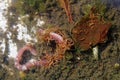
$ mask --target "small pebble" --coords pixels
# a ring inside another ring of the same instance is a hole
[[[119,63],[115,63],[114,66],[115,69],[119,69],[120,68],[120,64]]]
[[[20,78],[25,78],[26,77],[26,73],[22,71],[19,72]]]
[[[80,57],[77,57],[77,60],[80,60]]]

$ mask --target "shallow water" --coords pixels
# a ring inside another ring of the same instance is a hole
[[[109,9],[107,13],[106,14],[109,20],[110,19],[113,24],[112,28],[110,31],[110,38],[111,38],[106,44],[102,44],[99,46],[100,54],[101,59],[97,61],[94,61],[93,58],[91,51],[84,52],[81,54],[75,54],[74,57],[75,59],[71,60],[74,62],[72,62],[68,60],[64,60],[59,64],[47,70],[37,69],[39,70],[34,69],[27,73],[27,79],[34,80],[40,80],[38,79],[45,80],[57,80],[55,79],[62,80],[80,80],[78,79],[85,80],[97,80],[98,78],[101,80],[115,80],[113,79],[119,80],[120,78],[120,69],[115,69],[114,67],[115,63],[120,64],[120,22],[119,24],[120,18],[120,12],[117,10],[120,10],[120,0],[102,0],[103,2],[107,4],[107,6]],[[7,10],[8,4],[4,4],[4,3],[9,0],[5,0],[0,2],[0,45],[1,51],[0,53],[5,53],[5,49],[9,50],[7,52],[11,58],[16,56],[19,49],[28,42],[30,42],[32,39],[34,43],[35,42],[36,42],[34,37],[36,37],[32,34],[36,29],[37,28],[33,26],[33,30],[30,29],[32,28],[26,28],[28,27],[23,21],[22,23],[20,19],[22,18],[26,18],[26,14],[25,16],[16,16],[19,17],[17,24],[16,24],[14,19],[12,23],[12,18],[15,19],[16,19],[12,13],[9,14],[11,23],[7,23],[7,20],[8,16],[6,17],[5,15]],[[51,18],[50,18],[53,22],[54,23],[59,25],[59,24],[62,20],[63,24],[61,24],[66,26],[66,24],[64,24],[64,21],[67,22],[66,16],[63,11],[62,11],[56,7],[53,6],[52,9],[54,8],[57,10],[52,12],[51,13]],[[9,61],[9,63],[8,67],[12,69],[13,69],[14,75],[15,76],[10,76],[10,74],[6,74],[4,78],[0,75],[0,79],[7,80],[14,80],[14,79],[18,80],[20,79],[19,72],[14,66],[14,61]],[[78,5],[81,3],[76,3],[71,5],[73,6],[73,10],[74,8],[77,15],[78,12],[78,16],[74,15],[75,17],[79,17],[80,13],[79,8],[80,7],[80,11],[82,6],[80,6]],[[1,67],[1,64],[0,66],[1,71],[0,73],[0,74],[4,74],[4,72],[9,73],[9,69],[7,72],[7,68]],[[40,19],[39,17],[38,22],[36,25],[42,27],[43,27],[42,24],[44,24],[44,20],[43,22],[41,17]],[[62,13],[62,17],[60,14],[60,17],[56,17],[60,13]],[[10,77],[12,77],[9,79],[5,79],[5,77]],[[3,64],[3,61],[2,63],[0,59],[0,63]],[[46,24],[49,24],[49,22],[46,22]],[[3,70],[5,71],[2,72],[2,69]],[[84,3],[83,3],[84,5],[86,4]],[[31,22],[30,26],[32,24]],[[38,30],[39,27],[37,27]],[[76,8],[77,6],[77,10]],[[7,41],[7,45],[6,43]],[[79,61],[78,59],[79,57]]]

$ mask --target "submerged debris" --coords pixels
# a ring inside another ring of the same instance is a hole
[[[96,12],[95,8],[93,8],[92,7],[91,12],[88,17],[83,17],[80,22],[78,22],[72,30],[73,40],[74,38],[75,43],[78,43],[75,45],[78,45],[81,49],[82,50],[87,50],[95,46],[99,43],[104,43],[106,41],[107,37],[107,33],[111,25],[112,24],[105,22],[102,18],[100,21],[98,14]]]
[[[57,44],[55,46],[51,46],[51,48],[52,48],[50,52],[44,54],[46,55],[41,58],[44,59],[48,62],[47,63],[45,66],[48,67],[50,67],[50,66],[55,64],[59,62],[65,55],[65,52],[70,49],[72,45],[74,45],[73,41],[65,36],[67,35],[63,33],[62,30],[61,30],[57,28],[53,28],[44,30],[40,29],[38,32],[38,40],[43,41],[43,43],[50,44],[51,42],[55,42]]]
[[[111,25],[110,23],[106,23],[103,19],[100,20],[98,16],[94,7],[92,8],[91,9],[91,14],[90,12],[89,17],[85,17],[78,23],[75,26],[72,30],[73,37],[73,40],[71,38],[68,38],[65,33],[61,29],[57,28],[50,28],[43,30],[45,29],[39,29],[37,32],[38,45],[39,44],[46,44],[46,46],[48,46],[50,50],[45,50],[45,52],[39,53],[37,54],[44,54],[39,58],[41,59],[29,61],[22,65],[20,62],[22,58],[22,56],[26,50],[29,50],[33,55],[37,55],[36,50],[31,46],[26,46],[24,47],[20,50],[16,59],[15,65],[19,70],[24,71],[30,69],[31,67],[38,66],[48,68],[57,63],[65,56],[65,52],[71,48],[74,44],[74,42],[72,41],[74,40],[76,44],[75,43],[75,47],[77,44],[81,49],[82,50],[87,50],[95,46],[99,43],[104,43],[106,41],[107,37],[107,33]],[[93,52],[94,54],[95,59],[98,59],[98,48],[96,47]]]

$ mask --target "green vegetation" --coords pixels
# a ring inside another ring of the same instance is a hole
[[[9,8],[10,11],[13,12],[14,12],[14,14],[19,16],[20,15],[24,15],[28,14],[29,16],[29,20],[32,21],[37,15],[37,17],[43,15],[41,16],[48,14],[50,15],[51,11],[55,10],[55,8],[57,8],[59,6],[57,1],[55,0],[18,0],[14,2],[14,4],[13,2]]]
[[[25,12],[29,14],[33,13],[33,14],[37,12],[44,12],[45,10],[45,1],[47,0],[21,0],[23,3],[23,7],[24,11],[27,11]]]
[[[35,15],[39,15],[39,13],[42,13],[46,11],[46,5],[45,4],[46,0],[18,0],[14,3],[12,3],[11,7],[10,5],[10,10],[13,10],[16,14],[21,15],[25,15],[26,14],[30,15],[30,16],[32,20]]]
[[[95,3],[91,4],[83,5],[82,8],[82,10],[85,16],[88,16],[91,10],[91,8],[95,7],[96,9],[95,13],[96,11],[101,19],[101,17],[104,17],[106,10],[107,9],[104,3],[103,4],[100,0],[96,0],[96,1],[93,2]]]
[[[54,6],[55,8],[57,3],[56,0],[18,0],[14,3],[11,3],[13,4],[9,7],[11,8],[11,6],[13,10],[14,8],[16,12],[20,14],[30,14],[43,13],[50,9],[50,8]]]

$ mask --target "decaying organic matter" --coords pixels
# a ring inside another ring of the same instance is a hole
[[[44,41],[42,43],[50,44],[51,43],[51,45],[55,45],[56,46],[51,46],[51,48],[52,48],[50,52],[44,54],[44,57],[43,55],[42,59],[47,61],[47,64],[43,66],[48,67],[49,67],[57,63],[65,56],[65,52],[70,49],[71,46],[75,44],[73,42],[70,38],[69,40],[62,31],[61,29],[53,28],[50,29],[46,29],[46,30],[39,29],[38,34],[37,32],[38,40],[39,41]],[[55,44],[53,44],[50,42],[55,42]],[[47,49],[46,51],[48,51]]]
[[[91,9],[91,11],[88,17],[83,17],[80,22],[78,22],[72,30],[73,38],[74,40],[78,45],[81,49],[82,50],[87,50],[91,48],[99,43],[103,43],[105,42],[107,37],[107,33],[111,25],[111,24],[106,22],[102,19],[99,19],[99,17],[94,7]]]
[[[66,51],[70,49],[72,45],[73,47],[74,43],[78,43],[74,45],[76,46],[77,44],[81,49],[82,50],[87,50],[95,46],[99,43],[104,43],[106,41],[107,37],[107,33],[111,25],[111,24],[106,22],[102,19],[99,19],[98,15],[95,8],[93,8],[95,7],[91,8],[91,13],[90,11],[89,17],[86,17],[82,18],[82,20],[76,24],[74,28],[72,30],[73,40],[67,37],[65,33],[65,32],[61,31],[63,30],[59,28],[50,28],[43,30],[45,29],[40,29],[37,31],[37,35],[38,43],[40,43],[40,45],[44,43],[51,49],[49,50],[45,50],[45,53],[43,52],[41,52],[45,54],[38,60],[39,61],[34,61],[32,65],[30,62],[29,66],[38,66],[39,63],[39,66],[43,66],[47,68],[48,68],[57,63],[64,57]],[[23,50],[21,54],[25,53],[24,52],[24,50]],[[28,67],[27,67],[28,69],[30,68]],[[37,53],[40,54],[42,53]],[[74,39],[74,42],[73,41]]]
[[[64,57],[66,50],[69,50],[72,45],[74,45],[73,41],[71,39],[67,39],[64,34],[59,30],[61,29],[49,29],[47,30],[39,29],[37,33],[38,40],[40,43],[41,44],[45,43],[46,44],[51,44],[51,46],[47,45],[51,48],[50,53],[47,49],[46,52],[47,53],[44,53],[44,54],[40,59],[36,60],[37,59],[32,59],[27,62],[23,64],[20,63],[20,62],[25,59],[23,59],[23,54],[24,56],[25,51],[30,51],[31,54],[35,56],[39,55],[37,54],[42,54],[43,52],[41,53],[37,53],[36,49],[31,45],[27,45],[20,49],[20,51],[19,51],[17,56],[15,60],[15,66],[18,70],[25,71],[30,69],[31,68],[36,66],[48,68],[57,63]],[[52,44],[53,41],[56,44]]]

